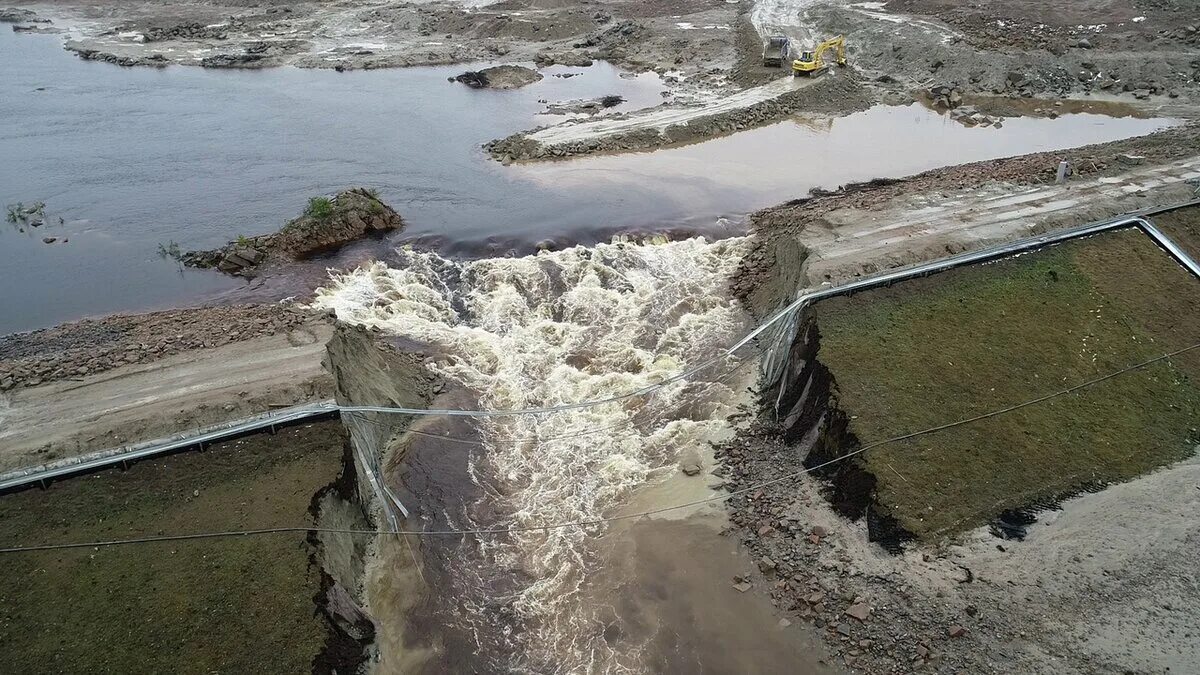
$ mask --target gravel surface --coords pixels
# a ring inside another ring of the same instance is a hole
[[[186,351],[218,347],[267,335],[285,334],[312,321],[312,313],[291,305],[271,304],[170,310],[137,315],[116,315],[64,324],[55,327],[0,337],[0,390],[8,390],[99,373],[127,364],[146,363]]]

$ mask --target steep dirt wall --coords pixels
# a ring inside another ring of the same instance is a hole
[[[328,574],[324,584],[332,608],[340,604],[362,612],[349,611],[341,621],[346,633],[360,640],[375,639],[375,652],[394,653],[405,638],[404,616],[418,603],[425,590],[418,545],[392,535],[381,534],[364,544],[335,538],[325,543]],[[421,355],[409,345],[398,345],[370,329],[338,323],[327,346],[325,366],[334,376],[336,401],[342,405],[365,405],[420,408],[428,407],[436,379],[426,371]],[[380,498],[375,485],[387,483],[404,503],[412,504],[399,478],[410,441],[405,432],[413,422],[410,416],[373,413],[343,413],[343,420],[352,441],[357,499],[378,529],[406,525],[397,509]],[[338,492],[321,502],[321,511],[329,522],[355,523],[355,514]]]
[[[837,382],[829,368],[819,361],[820,331],[814,316],[807,314],[800,319],[800,327],[790,349],[787,365],[782,374],[764,393],[764,402],[774,402],[774,413],[783,441],[794,448],[804,467],[826,480],[824,492],[836,511],[850,520],[866,519],[869,539],[891,550],[898,550],[898,544],[912,536],[902,530],[895,521],[876,508],[876,479],[857,457],[836,461],[861,447],[860,441],[849,428],[849,416],[839,406]]]

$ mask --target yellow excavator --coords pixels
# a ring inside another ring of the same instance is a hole
[[[845,36],[837,36],[821,43],[813,50],[802,51],[799,57],[792,62],[793,76],[816,74],[824,70],[827,64],[824,59],[825,52],[831,49],[836,49],[836,64],[841,66],[846,64],[845,47]]]

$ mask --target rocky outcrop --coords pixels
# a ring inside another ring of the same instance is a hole
[[[503,65],[486,68],[478,71],[467,71],[451,79],[473,88],[510,89],[516,89],[541,80],[543,76],[535,70],[523,66],[511,65]]]
[[[626,101],[623,97],[616,95],[608,95],[590,99],[580,99],[547,104],[544,114],[559,115],[578,114],[593,115],[606,109],[619,105]]]
[[[372,234],[401,229],[404,224],[402,218],[369,190],[359,188],[342,192],[332,199],[313,198],[304,214],[288,223],[276,233],[255,237],[243,237],[220,248],[207,251],[194,251],[183,254],[180,259],[185,265],[201,268],[215,268],[225,273],[253,278],[267,261],[283,261],[304,259],[318,253],[333,251],[351,242]]]
[[[118,55],[93,49],[76,47],[69,44],[65,48],[75,52],[81,59],[105,62],[125,67],[143,66],[160,67],[165,67],[170,64],[167,58],[160,54],[153,54],[144,56]]]
[[[226,26],[211,26],[196,22],[190,22],[168,26],[157,26],[144,31],[144,41],[148,43],[175,40],[224,40],[227,36]]]
[[[575,51],[562,51],[558,52],[550,51],[544,51],[538,53],[535,58],[535,63],[540,67],[545,67],[555,65],[561,65],[575,67],[587,67],[593,65],[593,60],[588,54]]]
[[[207,68],[257,68],[265,66],[265,56],[261,54],[251,53],[241,53],[239,54],[220,54],[204,57],[201,61],[200,66]]]

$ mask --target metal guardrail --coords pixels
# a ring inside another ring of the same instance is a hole
[[[774,347],[764,353],[763,372],[772,382],[782,373],[791,342],[796,333],[799,311],[820,300],[854,293],[963,266],[1002,258],[1069,240],[1136,226],[1195,276],[1200,277],[1200,265],[1144,216],[1200,205],[1200,199],[1173,206],[1145,211],[1139,214],[1061,230],[868,277],[849,283],[803,294],[759,326],[727,351],[731,355],[770,330],[775,330]],[[151,457],[181,451],[232,438],[318,418],[338,416],[344,411],[394,412],[423,415],[467,412],[357,406],[339,406],[332,400],[293,407],[170,437],[81,456],[50,465],[37,466],[0,475],[0,494],[37,484],[44,487],[55,479],[86,473]],[[375,489],[385,501],[394,500],[401,511],[406,511],[396,497],[376,483]],[[520,414],[527,411],[485,411],[489,414]],[[581,407],[575,403],[567,408]]]
[[[309,420],[340,415],[338,407],[333,401],[322,401],[274,411],[193,431],[183,432],[164,439],[158,439],[129,446],[122,446],[80,456],[53,463],[10,472],[0,475],[0,494],[39,483],[43,488],[54,479],[91,472],[117,465],[127,466],[131,462],[147,458],[197,448],[202,450],[205,445],[267,430],[273,433],[277,428]]]

